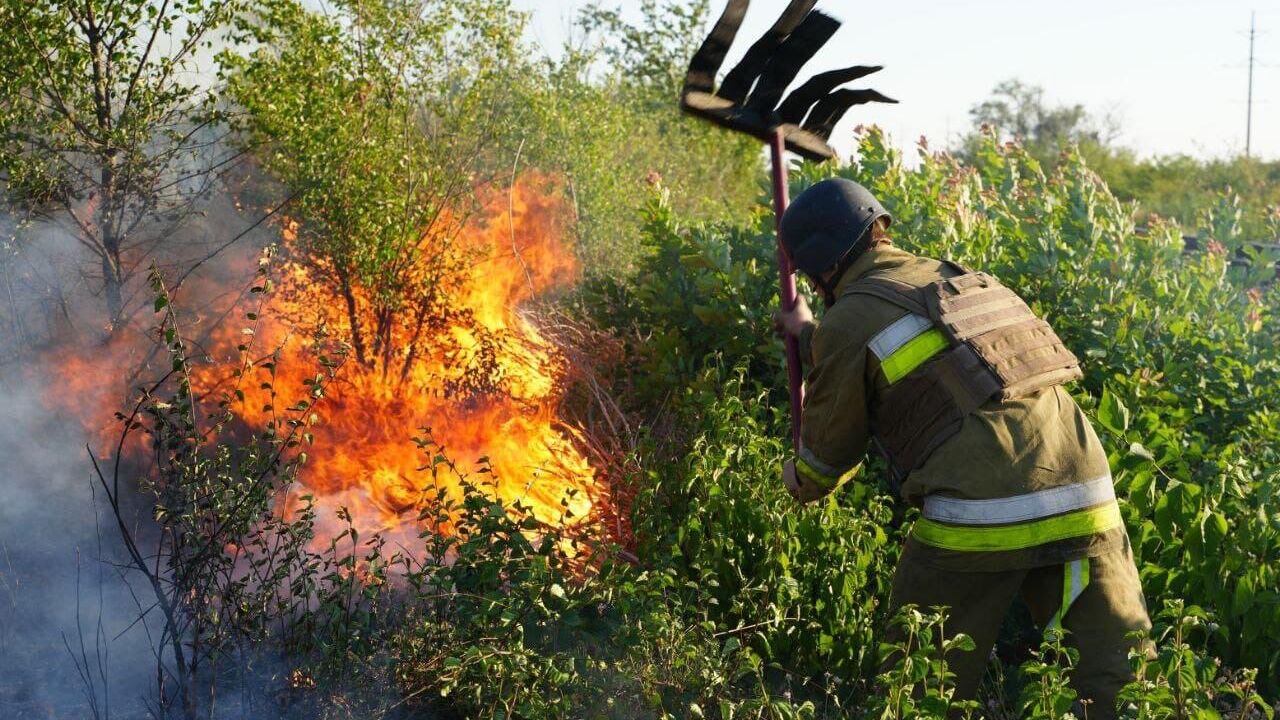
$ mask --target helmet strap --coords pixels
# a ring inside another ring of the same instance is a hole
[[[829,283],[824,281],[820,278],[811,278],[818,287],[825,307],[829,309],[834,303],[836,299],[834,295],[834,288],[840,278],[836,277]]]
[[[850,248],[837,263],[835,270],[831,275],[829,280],[823,280],[822,276],[810,278],[820,289],[825,307],[830,308],[836,301],[835,290],[846,272],[864,253],[869,248],[872,231],[868,229]]]

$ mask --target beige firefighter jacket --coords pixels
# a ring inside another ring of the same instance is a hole
[[[942,263],[884,244],[870,249],[850,267],[835,290],[836,302],[826,311],[821,323],[801,334],[801,354],[809,366],[802,420],[802,446],[795,463],[800,474],[832,489],[857,474],[869,449],[874,432],[872,410],[877,395],[889,386],[872,345],[877,335],[908,313],[902,308],[879,298],[861,294],[844,295],[850,285],[867,276],[883,276],[919,287],[944,277]],[[1020,399],[991,400],[966,418],[960,430],[936,448],[922,465],[901,479],[901,497],[917,507],[929,496],[976,500],[1008,498],[1071,485],[1101,482],[1110,475],[1106,455],[1089,421],[1064,388],[1057,385]],[[923,545],[918,552],[937,566],[955,570],[974,569],[1001,570],[1055,564],[1112,551],[1124,541],[1123,527],[1010,550],[975,552]]]

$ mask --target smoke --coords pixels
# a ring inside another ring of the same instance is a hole
[[[89,452],[107,456],[119,429],[90,426],[123,409],[134,388],[158,377],[169,360],[156,349],[150,300],[143,269],[126,289],[133,321],[106,343],[104,306],[93,258],[58,216],[38,220],[0,213],[0,353],[0,573],[0,718],[19,720],[27,718],[146,718],[157,693],[157,614],[150,610],[149,590],[123,569],[126,559],[115,522],[94,477]],[[234,193],[220,187],[180,224],[144,230],[167,233],[151,254],[172,282],[183,279],[174,301],[192,309],[186,315],[195,341],[236,306],[250,281],[257,252],[273,238],[269,222],[254,226],[270,208],[243,207]],[[128,486],[121,490],[127,522],[143,539],[154,530],[144,496]]]
[[[47,390],[43,382],[4,383],[5,402],[0,409],[0,554],[0,705],[8,717],[91,717],[94,704],[123,718],[139,713],[142,692],[149,682],[154,662],[141,625],[136,632],[125,632],[138,613],[127,588],[111,567],[123,560],[114,551],[112,527],[100,525],[105,519],[91,489],[85,435],[74,418],[50,411],[42,399]],[[87,657],[89,675],[81,675]]]

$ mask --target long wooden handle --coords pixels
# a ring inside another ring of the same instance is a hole
[[[785,153],[785,136],[781,130],[775,130],[771,138],[771,164],[775,221],[776,250],[778,262],[781,304],[784,311],[790,312],[797,304],[797,291],[794,271],[781,242],[780,229],[781,218],[789,203],[789,194]],[[798,338],[788,335],[784,339],[789,384],[793,447],[797,452],[800,448],[801,416],[803,397],[802,374]]]

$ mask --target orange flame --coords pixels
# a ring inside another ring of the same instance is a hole
[[[563,360],[534,324],[519,312],[521,303],[575,279],[579,269],[565,230],[566,207],[558,194],[538,191],[547,180],[530,176],[505,192],[485,198],[484,211],[463,225],[447,251],[467,258],[470,266],[448,284],[455,291],[441,316],[458,318],[421,344],[429,351],[392,368],[349,361],[327,393],[301,481],[316,498],[321,512],[347,506],[359,531],[412,530],[422,504],[436,495],[431,473],[421,470],[425,460],[411,440],[421,426],[430,426],[433,440],[463,469],[485,458],[497,483],[491,488],[505,504],[521,503],[540,521],[559,524],[566,517],[585,518],[591,510],[595,472],[556,415],[562,396]],[[340,296],[301,265],[289,264],[282,286],[262,315],[267,325],[256,332],[260,348],[281,348],[275,385],[282,392],[305,392],[304,379],[315,376],[315,359],[308,354],[307,330],[283,319],[316,317],[332,326],[348,326]],[[271,414],[261,392],[248,394],[235,412],[253,427],[270,420]],[[464,392],[463,374],[479,363],[488,381],[498,381],[499,392]],[[226,351],[241,341],[229,326],[214,344]],[[297,225],[289,222],[284,231],[286,250],[297,241]],[[461,500],[461,487],[444,488],[454,500]],[[439,243],[441,238],[428,236],[422,243]]]
[[[315,497],[323,539],[344,506],[360,533],[383,532],[407,541],[416,535],[419,512],[437,493],[432,474],[421,467],[431,462],[411,440],[425,426],[447,455],[465,470],[486,459],[490,473],[478,484],[508,504],[521,503],[541,522],[556,524],[588,518],[596,497],[596,473],[576,442],[574,431],[559,421],[566,367],[563,358],[521,309],[522,303],[575,280],[579,270],[566,228],[567,207],[550,179],[530,174],[508,189],[481,197],[482,211],[462,223],[448,243],[431,231],[421,240],[424,251],[446,245],[459,273],[440,280],[444,305],[431,315],[429,337],[405,344],[409,331],[401,327],[391,337],[391,362],[347,362],[325,393],[301,475],[302,491]],[[306,381],[318,372],[313,331],[320,326],[352,332],[346,300],[319,268],[285,260],[276,291],[267,295],[253,331],[254,353],[275,353],[275,399],[254,380],[240,386],[246,396],[231,409],[249,428],[261,427],[293,400],[307,396]],[[213,329],[205,346],[211,362],[197,364],[192,379],[197,392],[220,394],[240,361],[238,347],[246,341],[245,331],[233,315]],[[299,247],[299,224],[288,220],[281,231],[286,259]],[[86,378],[101,377],[87,366],[98,364],[67,356],[62,367]],[[372,324],[370,299],[356,291],[357,324]],[[461,499],[462,487],[441,488],[454,500]],[[199,290],[200,295],[226,294],[224,288]]]

